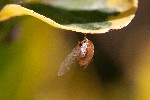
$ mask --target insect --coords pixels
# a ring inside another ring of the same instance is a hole
[[[67,71],[71,68],[71,63],[72,65],[75,61],[76,59],[84,70],[91,61],[93,57],[94,53],[94,46],[92,42],[93,41],[88,40],[85,36],[83,40],[84,41],[79,42],[77,45],[67,57],[61,64],[58,71],[58,76],[61,76]]]

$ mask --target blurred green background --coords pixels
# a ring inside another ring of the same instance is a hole
[[[29,16],[13,18],[7,21],[0,23],[0,100],[149,100],[150,98],[150,33],[150,17],[149,19],[150,14],[149,10],[148,0],[139,0],[139,6],[138,10],[134,19],[127,27],[120,30],[110,32],[105,34],[87,35],[88,39],[92,40],[95,46],[95,54],[91,64],[83,71],[79,66],[77,62],[74,63],[72,69],[63,76],[59,78],[57,75],[58,69],[61,63],[65,58],[77,44],[77,43],[83,39],[84,35],[80,33],[62,30],[54,28],[43,22],[35,18]],[[13,1],[5,0],[0,2],[2,4],[6,4]],[[17,19],[18,23],[14,24]]]

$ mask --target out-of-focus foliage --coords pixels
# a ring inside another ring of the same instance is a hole
[[[150,68],[149,58],[150,59],[149,47],[150,43],[150,23],[149,0],[141,0],[140,5],[136,17],[133,21],[128,27],[121,30],[111,32],[107,34],[97,35],[92,35],[88,34],[87,38],[93,42],[95,46],[95,53],[94,58],[90,65],[84,70],[81,69],[78,63],[74,64],[72,69],[62,77],[57,76],[58,69],[61,63],[70,52],[76,46],[77,42],[82,40],[84,35],[69,31],[63,31],[56,28],[52,27],[41,21],[35,18],[27,16],[21,17],[17,17],[1,22],[0,23],[0,100],[71,100],[116,100],[150,100],[150,76],[149,72]]]
[[[68,30],[85,33],[104,33],[110,31],[108,30],[120,29],[126,26],[130,23],[134,16],[137,8],[137,0],[89,0],[85,2],[85,0],[79,0],[81,1],[75,0],[57,0],[49,2],[49,5],[41,4],[33,4],[35,3],[29,4],[20,4],[22,5],[11,4],[7,5],[1,10],[0,15],[0,21],[6,20],[12,17],[16,16],[29,15],[37,18],[55,27]]]
[[[68,48],[68,52],[70,47],[67,46],[71,44],[72,43],[67,43],[67,41],[65,42],[64,38],[59,34],[62,33],[63,35],[63,32],[55,29],[53,29],[41,22],[35,19],[26,18],[26,20],[22,21],[17,27],[21,28],[20,32],[16,35],[19,35],[17,39],[11,41],[5,37],[0,43],[0,100],[38,100],[39,96],[41,96],[40,92],[42,92],[41,87],[42,89],[46,81],[49,81],[49,79],[58,78],[57,74],[57,70],[60,63],[61,63],[61,59],[63,57],[65,48]],[[10,34],[9,37],[13,35],[15,34]],[[33,23],[36,22],[36,25]]]

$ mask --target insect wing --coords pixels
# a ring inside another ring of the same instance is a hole
[[[77,47],[72,50],[72,51],[67,57],[61,64],[58,71],[58,76],[62,76],[64,73],[70,69],[72,62],[73,64],[75,60],[79,53],[79,49]]]

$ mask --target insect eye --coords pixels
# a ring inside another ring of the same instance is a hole
[[[82,45],[82,43],[79,43],[80,48]]]

